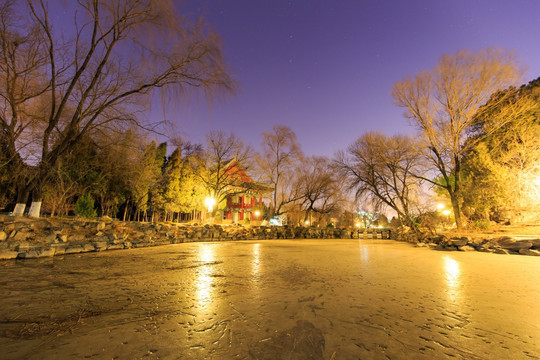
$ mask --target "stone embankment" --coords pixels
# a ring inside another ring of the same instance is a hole
[[[429,247],[436,250],[449,251],[476,251],[493,253],[498,254],[515,254],[536,256],[540,256],[540,239],[533,239],[521,240],[508,236],[486,237],[478,236],[474,237],[470,236],[453,237],[444,235],[436,235],[432,236],[424,235],[415,235],[411,233],[397,235],[398,239],[411,242],[416,242],[418,247]]]
[[[59,255],[154,246],[187,242],[206,241],[311,238],[351,238],[351,231],[346,229],[291,227],[274,227],[227,225],[206,225],[202,226],[181,224],[125,222],[106,220],[66,220],[50,218],[42,218],[36,219],[21,217],[0,216],[0,260],[38,258]]]

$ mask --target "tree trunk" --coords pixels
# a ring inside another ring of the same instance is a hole
[[[451,192],[450,194],[450,198],[454,214],[454,217],[456,222],[456,226],[458,230],[461,230],[463,227],[460,208],[459,204],[459,200],[458,197],[455,192]]]
[[[33,190],[32,198],[32,202],[29,211],[29,216],[32,217],[39,218],[41,209],[43,195],[42,197],[42,184],[40,183],[36,184]]]
[[[17,189],[17,200],[13,213],[14,216],[23,216],[24,214],[30,191],[29,187],[23,184],[18,184]]]
[[[123,217],[123,220],[125,223],[126,219],[127,212],[129,201],[129,200],[127,200],[125,206]]]

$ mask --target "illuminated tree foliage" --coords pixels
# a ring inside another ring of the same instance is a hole
[[[518,88],[511,88],[495,93],[477,115],[477,124],[469,129],[471,141],[478,140],[464,158],[465,183],[464,187],[466,211],[475,219],[505,220],[522,216],[524,221],[528,214],[540,213],[540,78]]]
[[[515,59],[511,54],[496,50],[489,49],[475,53],[461,51],[454,55],[443,55],[434,69],[422,72],[412,78],[407,78],[395,84],[392,93],[397,105],[404,108],[406,117],[418,128],[425,142],[424,156],[431,162],[431,168],[438,173],[433,176],[417,175],[436,186],[443,187],[451,200],[457,227],[461,229],[463,225],[461,208],[462,198],[462,159],[473,144],[467,141],[467,129],[475,124],[479,108],[488,101],[493,93],[515,83],[519,79],[520,73]],[[486,112],[505,101],[505,97],[498,97],[486,107],[482,107],[481,111]],[[438,176],[443,176],[444,182],[432,180]],[[448,181],[453,176],[454,181]]]

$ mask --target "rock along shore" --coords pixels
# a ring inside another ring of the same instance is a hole
[[[447,251],[473,251],[486,252],[498,254],[515,254],[535,256],[540,256],[540,239],[536,239],[532,238],[523,240],[517,239],[510,236],[497,236],[493,237],[477,236],[455,236],[437,235],[415,234],[409,232],[398,234],[398,240],[416,243],[417,247],[429,247],[436,250]]]
[[[0,260],[40,258],[58,255],[115,250],[191,242],[249,240],[276,239],[330,239],[371,238],[373,234],[366,235],[349,229],[331,228],[313,228],[286,226],[278,227],[227,225],[198,225],[167,223],[124,222],[113,220],[96,220],[18,217],[0,215]],[[540,239],[519,240],[508,236],[492,237],[451,237],[443,235],[428,236],[424,234],[398,233],[397,240],[415,243],[419,247],[429,247],[436,250],[451,251],[476,251],[500,254],[515,254],[540,256]],[[387,239],[391,233],[387,232],[381,236]]]
[[[274,239],[317,238],[351,238],[351,230],[347,229],[292,227],[275,227],[228,225],[195,225],[168,223],[152,223],[73,219],[39,218],[0,216],[0,260],[37,258],[68,254],[145,247],[190,242]]]

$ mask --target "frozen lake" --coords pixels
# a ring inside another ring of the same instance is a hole
[[[440,252],[387,240],[265,240],[212,243],[189,243],[159,247],[74,255],[36,260],[0,262],[0,346],[2,359],[57,359],[61,358],[126,359],[455,359],[540,359],[540,258],[469,252]]]

